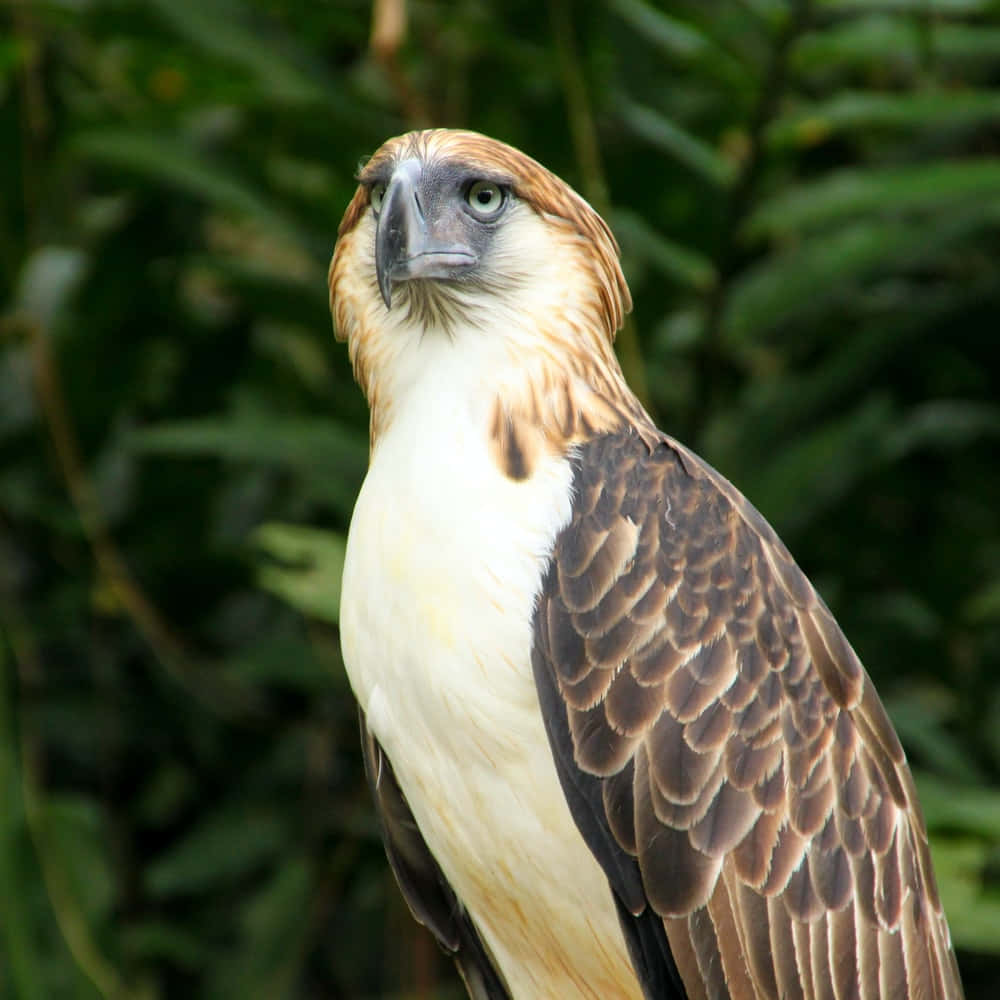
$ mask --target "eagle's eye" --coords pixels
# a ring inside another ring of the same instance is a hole
[[[475,216],[483,220],[492,218],[499,214],[505,203],[506,193],[501,186],[493,182],[480,180],[471,184],[466,193],[466,201]]]
[[[381,208],[387,186],[385,182],[378,182],[371,187],[370,192],[370,202],[374,212],[378,214]]]

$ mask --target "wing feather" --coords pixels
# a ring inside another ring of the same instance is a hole
[[[442,949],[451,956],[472,1000],[510,1000],[510,996],[492,958],[468,915],[462,908],[422,837],[388,759],[366,723],[364,713],[359,711],[365,772],[376,806],[385,850],[395,877],[415,919],[431,931]]]
[[[850,1000],[872,997],[956,999],[962,997],[948,931],[936,892],[925,830],[901,746],[866,673],[834,619],[766,521],[726,480],[669,438],[650,451],[647,435],[625,432],[592,438],[576,454],[575,515],[557,540],[535,615],[534,671],[550,739],[573,815],[634,920],[661,919],[676,967],[690,997]]]

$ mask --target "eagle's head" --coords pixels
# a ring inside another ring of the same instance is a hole
[[[632,302],[619,264],[617,243],[603,219],[564,182],[519,150],[477,133],[441,129],[409,133],[386,141],[361,170],[358,189],[343,218],[329,274],[331,308],[338,337],[347,340],[355,372],[372,408],[373,436],[387,423],[393,402],[415,380],[449,354],[463,357],[467,371],[500,399],[497,421],[508,426],[528,393],[535,418],[554,434],[553,419],[571,436],[583,410],[591,409],[590,424],[608,423],[596,412],[608,408],[594,396],[621,396],[623,389],[611,342]],[[557,419],[549,411],[558,405],[563,415]]]

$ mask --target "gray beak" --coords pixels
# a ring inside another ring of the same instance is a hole
[[[394,282],[418,279],[453,279],[461,277],[478,263],[478,254],[470,245],[461,225],[460,210],[449,200],[444,200],[434,191],[428,191],[419,162],[408,161],[399,165],[384,195],[376,230],[375,253],[376,272],[379,289],[387,308],[391,308],[392,293]]]

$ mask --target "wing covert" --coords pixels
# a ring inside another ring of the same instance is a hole
[[[573,518],[558,538],[536,610],[533,666],[549,737],[574,818],[629,912],[639,919],[645,902],[664,924],[670,952],[690,997],[958,998],[962,994],[932,871],[926,833],[902,749],[869,678],[828,610],[765,520],[724,478],[669,438],[651,451],[635,433],[595,436],[578,449]],[[638,901],[631,862],[638,866],[641,894]]]

